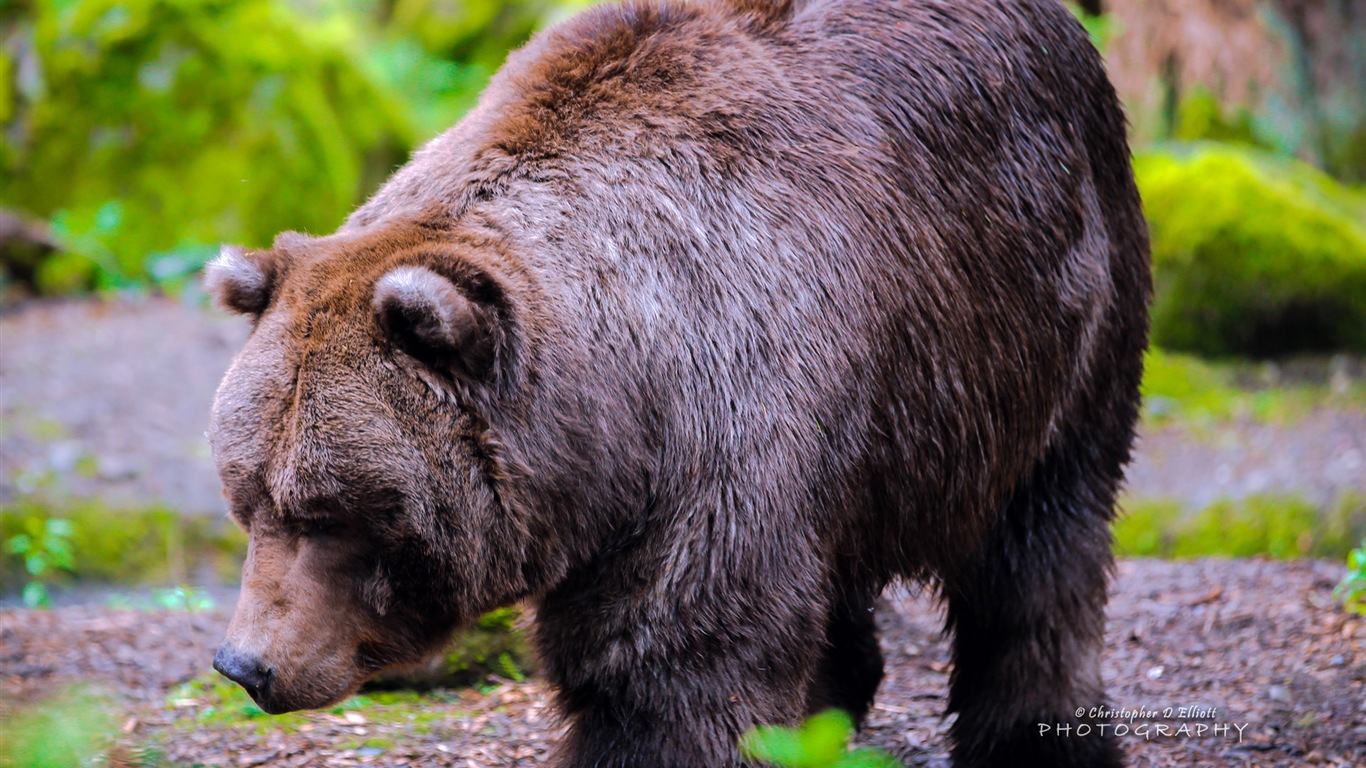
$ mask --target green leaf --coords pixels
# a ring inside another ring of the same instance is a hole
[[[108,201],[97,210],[95,216],[95,233],[103,235],[112,234],[118,230],[123,220],[123,205],[118,201]]]
[[[890,754],[882,750],[865,748],[853,751],[837,764],[835,768],[902,768],[901,763]]]
[[[844,753],[853,730],[851,718],[842,710],[830,709],[812,716],[804,724],[801,731],[801,745],[815,765],[830,765],[838,761]]]
[[[767,761],[786,768],[834,768],[844,755],[853,728],[852,722],[846,713],[832,709],[810,717],[799,729],[779,726],[761,726],[746,733],[741,739],[740,750],[747,759]]]
[[[39,577],[48,570],[49,564],[48,559],[42,554],[31,554],[25,558],[25,567],[28,573],[35,577]]]
[[[48,539],[44,542],[46,551],[50,558],[52,565],[69,571],[74,569],[74,554],[70,543],[64,539]]]
[[[801,747],[797,729],[778,726],[760,726],[744,734],[740,742],[740,750],[745,759],[766,761],[785,768],[800,768],[808,765]]]
[[[22,594],[22,598],[24,605],[32,609],[45,608],[50,608],[51,604],[51,599],[47,588],[41,582],[31,582],[25,585]]]
[[[55,537],[59,537],[64,539],[69,538],[73,535],[74,531],[72,524],[69,520],[58,518],[51,518],[46,521],[45,527],[48,534]]]
[[[11,553],[19,555],[24,555],[29,551],[32,545],[32,540],[27,534],[17,534],[8,541],[8,548]]]

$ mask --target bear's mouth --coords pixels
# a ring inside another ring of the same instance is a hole
[[[302,693],[285,691],[273,686],[267,688],[247,691],[257,706],[266,714],[277,715],[303,710],[312,710],[321,709],[338,704],[354,692],[355,686],[349,686],[336,693],[328,693],[318,690],[313,690]]]

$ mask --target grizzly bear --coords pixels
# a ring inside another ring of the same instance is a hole
[[[220,304],[254,318],[255,328],[216,396],[210,439],[232,515],[251,536],[239,605],[214,665],[273,713],[332,704],[378,671],[419,660],[480,613],[521,600],[534,607],[537,652],[569,725],[562,766],[736,767],[738,736],[757,723],[791,723],[830,705],[863,717],[883,676],[873,612],[880,590],[896,578],[934,585],[953,636],[952,749],[955,766],[1118,766],[1121,753],[1093,711],[1105,704],[1100,668],[1114,500],[1133,441],[1150,284],[1147,238],[1130,166],[1122,112],[1086,33],[1057,0],[649,0],[596,7],[539,35],[508,59],[471,114],[422,149],[332,236],[281,235],[270,250],[225,249],[206,277]]]

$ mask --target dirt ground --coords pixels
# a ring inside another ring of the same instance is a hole
[[[1330,595],[1343,567],[1314,561],[1210,560],[1177,563],[1130,559],[1119,564],[1111,601],[1104,674],[1114,710],[1147,711],[1132,719],[1116,718],[1132,766],[1359,766],[1366,762],[1366,623],[1339,610]],[[301,724],[279,731],[267,717],[240,723],[204,723],[204,701],[174,697],[174,687],[203,673],[226,624],[230,605],[208,613],[142,612],[80,605],[48,612],[0,611],[0,706],[0,721],[15,713],[5,712],[75,683],[98,686],[119,705],[122,728],[108,765],[295,766],[530,766],[548,761],[561,732],[542,682],[507,682],[486,691],[439,692],[397,718],[367,710],[309,714]],[[910,766],[947,766],[947,720],[942,716],[951,664],[934,603],[901,590],[886,596],[880,615],[888,671],[861,742],[887,749]]]

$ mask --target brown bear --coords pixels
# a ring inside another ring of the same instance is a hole
[[[241,600],[215,664],[271,713],[329,705],[380,670],[420,659],[482,611],[524,600],[536,609],[535,642],[570,728],[562,766],[735,767],[738,735],[757,723],[790,723],[828,705],[866,714],[883,671],[872,614],[879,591],[898,577],[936,585],[954,638],[952,750],[956,766],[1115,766],[1121,754],[1093,711],[1105,704],[1100,669],[1113,508],[1134,432],[1150,284],[1147,237],[1131,172],[1120,105],[1082,28],[1056,0],[652,0],[597,7],[541,34],[511,57],[465,120],[426,146],[332,236],[281,235],[269,251],[226,248],[207,276],[221,304],[254,317],[255,329],[218,391],[210,438],[232,514],[251,536]]]

